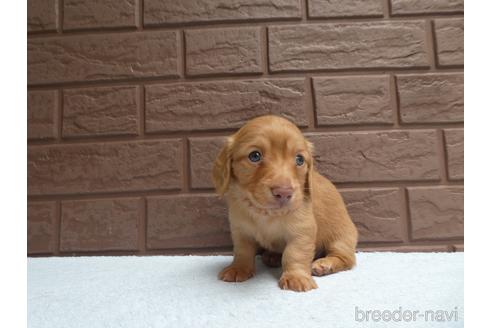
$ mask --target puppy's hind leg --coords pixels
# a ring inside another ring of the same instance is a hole
[[[274,252],[267,250],[265,250],[262,255],[261,257],[262,261],[266,266],[276,268],[281,266],[282,264],[282,255],[283,254]]]
[[[317,276],[321,276],[338,272],[340,271],[349,270],[355,266],[356,262],[355,255],[355,251],[354,247],[352,247],[342,242],[336,242],[326,248],[326,256],[318,259],[313,262],[311,267],[313,275]]]

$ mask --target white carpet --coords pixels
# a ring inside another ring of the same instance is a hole
[[[216,279],[218,271],[230,263],[231,258],[226,256],[189,256],[28,258],[28,327],[66,328],[71,327],[194,327],[300,327],[463,327],[463,253],[357,253],[358,266],[353,270],[315,279],[319,288],[306,294],[280,290],[277,283],[281,270],[266,268],[259,260],[256,277],[244,283],[226,283]],[[378,321],[377,313],[368,321],[365,313],[370,310],[391,311]],[[434,320],[442,319],[446,322],[432,322],[432,313],[427,312],[427,322],[424,314],[426,310],[439,311],[449,311],[447,320],[444,312],[434,312]],[[407,311],[419,311],[415,316]],[[409,317],[402,317],[406,313]]]

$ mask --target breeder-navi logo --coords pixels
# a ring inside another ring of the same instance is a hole
[[[443,322],[458,321],[458,307],[454,307],[454,310],[450,311],[442,310],[427,310],[423,311],[415,310],[403,310],[401,306],[395,310],[362,310],[355,306],[355,321],[360,322],[367,322],[369,321],[378,322],[382,321],[387,322],[391,321],[396,322],[414,322],[420,320],[428,322]]]

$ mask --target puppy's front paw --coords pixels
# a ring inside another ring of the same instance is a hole
[[[239,267],[233,266],[232,265],[225,268],[220,272],[218,277],[222,280],[228,282],[241,282],[245,281],[254,276],[254,270],[246,268]]]
[[[279,286],[283,289],[287,289],[299,292],[303,291],[303,292],[318,288],[317,285],[311,276],[307,275],[303,275],[298,273],[283,273],[279,281]]]

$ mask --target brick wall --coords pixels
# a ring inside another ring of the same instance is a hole
[[[316,146],[317,169],[337,184],[359,229],[361,249],[444,251],[463,250],[463,0],[181,0],[28,0],[28,254],[33,255],[201,253],[231,250],[224,202],[214,195],[210,175],[213,160],[225,137],[253,116],[269,113],[281,114],[297,123]]]

